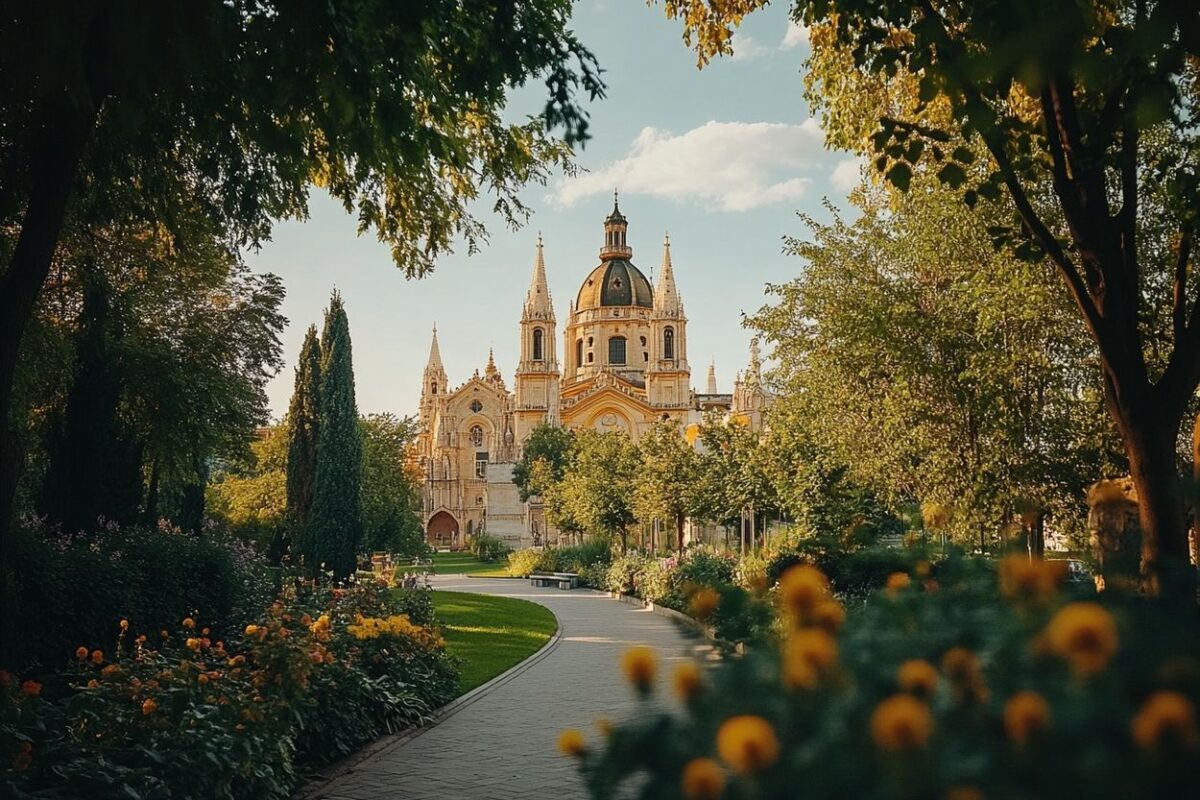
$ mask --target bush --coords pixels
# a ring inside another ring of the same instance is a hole
[[[583,584],[603,589],[603,576],[611,557],[608,541],[598,538],[592,538],[579,545],[559,548],[526,549],[509,554],[509,571],[511,575],[525,576],[533,572],[570,572],[579,574]]]
[[[11,661],[24,667],[54,668],[78,647],[103,648],[119,634],[118,621],[126,618],[135,632],[154,632],[171,627],[187,615],[212,628],[214,637],[226,638],[243,627],[269,603],[274,592],[273,574],[256,550],[215,528],[195,537],[165,524],[156,529],[107,525],[93,532],[67,535],[45,528],[35,520],[26,520],[13,538],[13,560],[18,592],[17,639],[26,648]]]
[[[508,553],[508,571],[510,575],[518,577],[526,577],[531,573],[539,570],[539,564],[542,558],[542,552],[531,547]]]
[[[793,573],[778,595],[789,605],[782,636],[763,640],[742,658],[726,660],[695,683],[678,683],[688,699],[680,713],[666,713],[650,700],[639,715],[581,753],[581,767],[591,797],[608,798],[633,778],[642,797],[677,797],[707,778],[726,787],[702,796],[839,798],[1148,797],[1191,796],[1200,781],[1196,711],[1200,698],[1200,630],[1194,612],[1141,597],[1057,588],[1058,568],[1017,557],[1005,561],[998,577],[987,565],[951,559],[941,581],[928,579],[923,568],[891,578],[840,626],[837,605],[817,572]]]
[[[372,585],[331,588],[301,584],[287,589],[257,622],[246,627],[228,646],[190,617],[162,631],[134,636],[126,626],[111,654],[80,646],[75,666],[60,686],[45,687],[0,673],[0,755],[18,768],[0,775],[0,796],[43,796],[215,798],[287,798],[298,782],[297,772],[337,759],[378,735],[424,721],[454,694],[458,676],[435,629],[416,623],[402,608],[424,615],[429,599]]]
[[[902,548],[877,545],[848,550],[839,540],[826,537],[814,537],[796,540],[770,558],[766,566],[766,580],[773,586],[789,567],[802,563],[814,565],[827,575],[835,592],[846,601],[860,602],[873,592],[885,585],[888,576],[896,572],[910,572],[921,561],[930,561],[931,555],[924,548]]]
[[[482,532],[475,535],[470,544],[470,552],[481,561],[492,562],[504,557],[509,549],[503,540]]]

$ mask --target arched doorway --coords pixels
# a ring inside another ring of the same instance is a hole
[[[436,548],[453,548],[459,546],[459,528],[457,520],[449,513],[445,511],[439,511],[432,516],[427,523],[426,534],[428,544]]]

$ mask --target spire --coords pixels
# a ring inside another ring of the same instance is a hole
[[[751,338],[750,349],[750,359],[748,368],[746,372],[746,381],[755,387],[761,382],[761,364],[759,346],[759,337],[755,336]]]
[[[712,395],[714,395],[718,393],[715,371],[715,359],[710,364],[708,371],[706,393]]]
[[[535,260],[531,282],[527,295],[525,305],[525,317],[554,320],[553,308],[548,287],[545,270],[544,251],[542,236],[539,231],[536,249]]]
[[[614,207],[612,212],[605,220],[605,243],[600,252],[600,258],[605,261],[618,258],[627,260],[632,257],[632,249],[628,246],[627,239],[628,220],[619,210],[617,193],[614,189]]]
[[[438,341],[436,323],[433,328],[430,352],[426,368],[427,370],[436,369],[444,372]]]
[[[669,314],[681,314],[683,309],[674,279],[670,248],[669,234],[664,234],[664,247],[662,267],[654,294],[654,311]]]
[[[494,350],[490,346],[488,360],[485,370],[485,376],[492,379],[498,372],[494,359]]]

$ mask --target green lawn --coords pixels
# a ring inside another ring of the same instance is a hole
[[[454,574],[463,574],[480,577],[509,577],[506,560],[501,560],[489,563],[482,562],[469,552],[457,552],[455,553],[435,553],[433,557],[433,566],[435,574],[443,575]]]
[[[443,626],[447,652],[463,660],[460,690],[463,694],[482,684],[520,662],[543,646],[557,629],[557,621],[551,612],[542,606],[520,599],[457,592],[435,591],[432,596],[438,622]]]

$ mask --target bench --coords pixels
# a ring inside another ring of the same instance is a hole
[[[536,588],[546,588],[554,586],[562,590],[571,590],[577,588],[578,584],[578,574],[572,573],[532,573],[529,577],[531,585]]]

